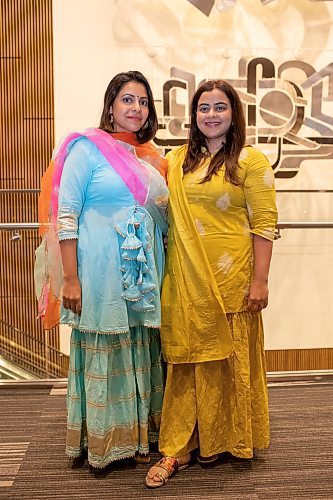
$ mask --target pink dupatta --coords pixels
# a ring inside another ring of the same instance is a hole
[[[122,179],[139,204],[144,206],[147,200],[149,190],[151,174],[150,170],[141,163],[136,157],[121,146],[111,135],[106,132],[96,128],[87,128],[83,134],[77,133],[73,133],[66,137],[57,152],[54,159],[54,167],[52,183],[51,208],[51,221],[56,225],[58,210],[58,196],[63,169],[66,158],[70,150],[70,145],[77,139],[81,137],[86,137],[95,144],[108,162]]]

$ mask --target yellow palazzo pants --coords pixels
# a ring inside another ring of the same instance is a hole
[[[266,448],[269,444],[269,422],[262,321],[261,313],[242,312],[226,314],[233,337],[234,347],[232,355],[223,360],[190,364],[168,364],[159,441],[160,452],[165,456],[179,457],[197,448],[201,456],[208,457],[217,453],[228,452],[237,457],[244,458],[252,458],[254,448]]]

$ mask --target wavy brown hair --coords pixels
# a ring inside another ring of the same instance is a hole
[[[99,126],[99,128],[107,132],[114,132],[110,119],[110,109],[114,101],[124,84],[131,82],[135,82],[143,84],[147,92],[148,100],[148,107],[149,111],[147,119],[143,127],[140,128],[136,133],[136,138],[140,144],[147,142],[155,137],[158,127],[158,121],[151,88],[147,80],[141,72],[137,71],[129,71],[120,73],[113,77],[108,86],[104,96],[104,104]]]
[[[209,181],[221,168],[225,163],[225,179],[235,185],[239,185],[239,180],[237,174],[239,156],[241,151],[245,144],[245,119],[242,104],[236,91],[230,84],[223,80],[211,80],[200,85],[193,97],[191,105],[190,131],[187,151],[183,166],[183,170],[184,174],[196,170],[203,160],[210,156],[207,146],[205,135],[199,129],[197,123],[197,109],[200,96],[205,92],[209,92],[216,88],[224,92],[230,101],[232,112],[232,122],[226,136],[226,141],[216,153],[211,160],[206,174],[202,181],[203,182]]]

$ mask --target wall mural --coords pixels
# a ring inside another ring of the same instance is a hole
[[[137,47],[137,58],[153,83],[160,123],[156,143],[164,152],[185,142],[188,130],[189,102],[199,83],[205,79],[222,77],[235,86],[242,100],[246,117],[248,142],[262,150],[269,159],[274,168],[276,177],[289,179],[296,178],[304,159],[315,162],[333,159],[333,78],[332,73],[333,1],[287,0],[163,0],[155,3],[144,0],[118,0],[118,8],[113,21],[113,35],[123,61],[131,58],[130,48]],[[129,18],[128,10],[131,5],[133,9]],[[142,29],[143,11],[145,23]]]
[[[333,62],[318,71],[310,64],[304,61],[292,60],[277,64],[265,57],[243,58],[239,60],[239,79],[227,79],[237,90],[243,103],[247,128],[247,142],[258,147],[268,156],[277,177],[291,178],[296,175],[303,160],[325,160],[333,158],[333,118],[325,108],[333,101]],[[194,74],[172,67],[170,73],[170,79],[164,82],[162,104],[163,115],[160,119],[159,130],[155,142],[166,152],[176,146],[185,143],[189,125],[189,104],[196,88],[203,80],[197,82]],[[291,78],[295,73],[297,69],[298,81]],[[187,97],[184,103],[184,91]]]
[[[333,183],[332,159],[333,151],[333,1],[289,0],[160,0],[156,3],[149,0],[100,0],[101,10],[96,10],[93,0],[83,1],[78,24],[71,24],[71,11],[76,13],[76,0],[60,0],[54,3],[55,32],[56,102],[56,135],[58,139],[70,130],[81,129],[88,123],[97,123],[101,95],[112,74],[130,69],[138,69],[147,76],[152,86],[159,118],[159,128],[155,143],[164,152],[186,141],[188,129],[189,103],[197,86],[206,79],[224,78],[235,86],[243,102],[247,127],[247,140],[266,154],[275,171],[278,189],[332,191]],[[68,56],[68,42],[74,46],[77,56],[73,60]]]

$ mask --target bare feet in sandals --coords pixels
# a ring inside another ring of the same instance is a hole
[[[190,453],[184,456],[179,458],[168,457],[164,457],[151,467],[146,477],[145,483],[147,487],[152,488],[157,488],[165,485],[172,476],[179,470],[187,468],[189,464],[191,458]]]

